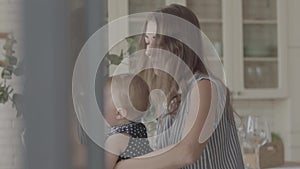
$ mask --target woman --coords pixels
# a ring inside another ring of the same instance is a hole
[[[168,68],[167,69],[174,73],[175,80],[156,68],[149,71],[142,71],[142,76],[149,82],[152,89],[162,89],[166,95],[167,105],[165,105],[165,112],[158,116],[158,123],[156,145],[157,150],[145,157],[126,160],[117,164],[116,169],[124,168],[133,169],[137,168],[150,169],[184,168],[195,169],[239,169],[244,168],[236,130],[233,117],[233,113],[227,91],[222,82],[213,76],[197,51],[192,50],[190,47],[177,39],[166,35],[175,35],[190,31],[182,25],[177,25],[159,14],[165,14],[179,17],[186,20],[199,29],[199,23],[195,15],[190,10],[185,7],[180,5],[173,4],[154,12],[159,13],[150,15],[145,25],[146,33],[142,35],[141,44],[147,56],[158,56]],[[173,63],[159,54],[159,49],[169,52],[182,60],[192,74],[192,77],[182,72],[181,65]],[[191,39],[202,36],[194,33],[186,39]],[[200,44],[195,44],[203,51]],[[194,77],[194,81],[188,80]]]

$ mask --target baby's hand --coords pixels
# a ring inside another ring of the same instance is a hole
[[[176,95],[172,98],[171,99],[168,105],[168,112],[171,114],[175,112],[175,110],[176,112],[181,102],[181,95],[179,94],[177,95]]]

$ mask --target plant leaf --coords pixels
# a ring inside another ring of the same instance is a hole
[[[7,57],[9,61],[9,64],[12,65],[16,65],[17,64],[17,60],[19,60],[14,56],[9,56],[11,57]]]
[[[115,65],[119,65],[123,59],[123,58],[115,54],[109,54],[105,57],[110,61],[111,64]]]
[[[123,49],[121,49],[121,52],[119,57],[121,58],[119,59],[123,59]]]
[[[15,93],[14,95],[13,93],[12,99],[13,105],[16,109],[17,110],[17,114],[16,117],[20,117],[23,113],[22,110],[22,106],[24,102],[24,98],[22,94]]]
[[[7,67],[5,68],[4,68],[1,74],[1,78],[6,79],[11,79],[12,77],[11,78],[12,74],[12,70],[11,72]]]
[[[26,69],[25,70],[25,66],[24,62],[20,62],[20,64],[13,70],[13,74],[16,76],[20,76],[24,74]]]

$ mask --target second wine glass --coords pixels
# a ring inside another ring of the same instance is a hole
[[[245,135],[245,140],[250,146],[255,148],[256,160],[256,169],[260,169],[259,154],[259,148],[263,145],[268,142],[270,132],[269,131],[269,127],[267,122],[263,117],[257,116],[255,116],[251,115],[253,116],[248,116],[246,120],[246,123],[245,128],[246,126]]]

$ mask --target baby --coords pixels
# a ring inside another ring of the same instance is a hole
[[[124,74],[111,77],[106,82],[104,90],[104,109],[103,114],[109,127],[108,132],[108,137],[106,141],[105,147],[107,151],[105,155],[105,163],[106,169],[113,169],[117,162],[121,160],[127,159],[139,156],[146,154],[152,151],[147,138],[147,132],[146,128],[143,123],[138,122],[139,120],[149,108],[149,89],[147,84],[141,77],[128,74]]]

